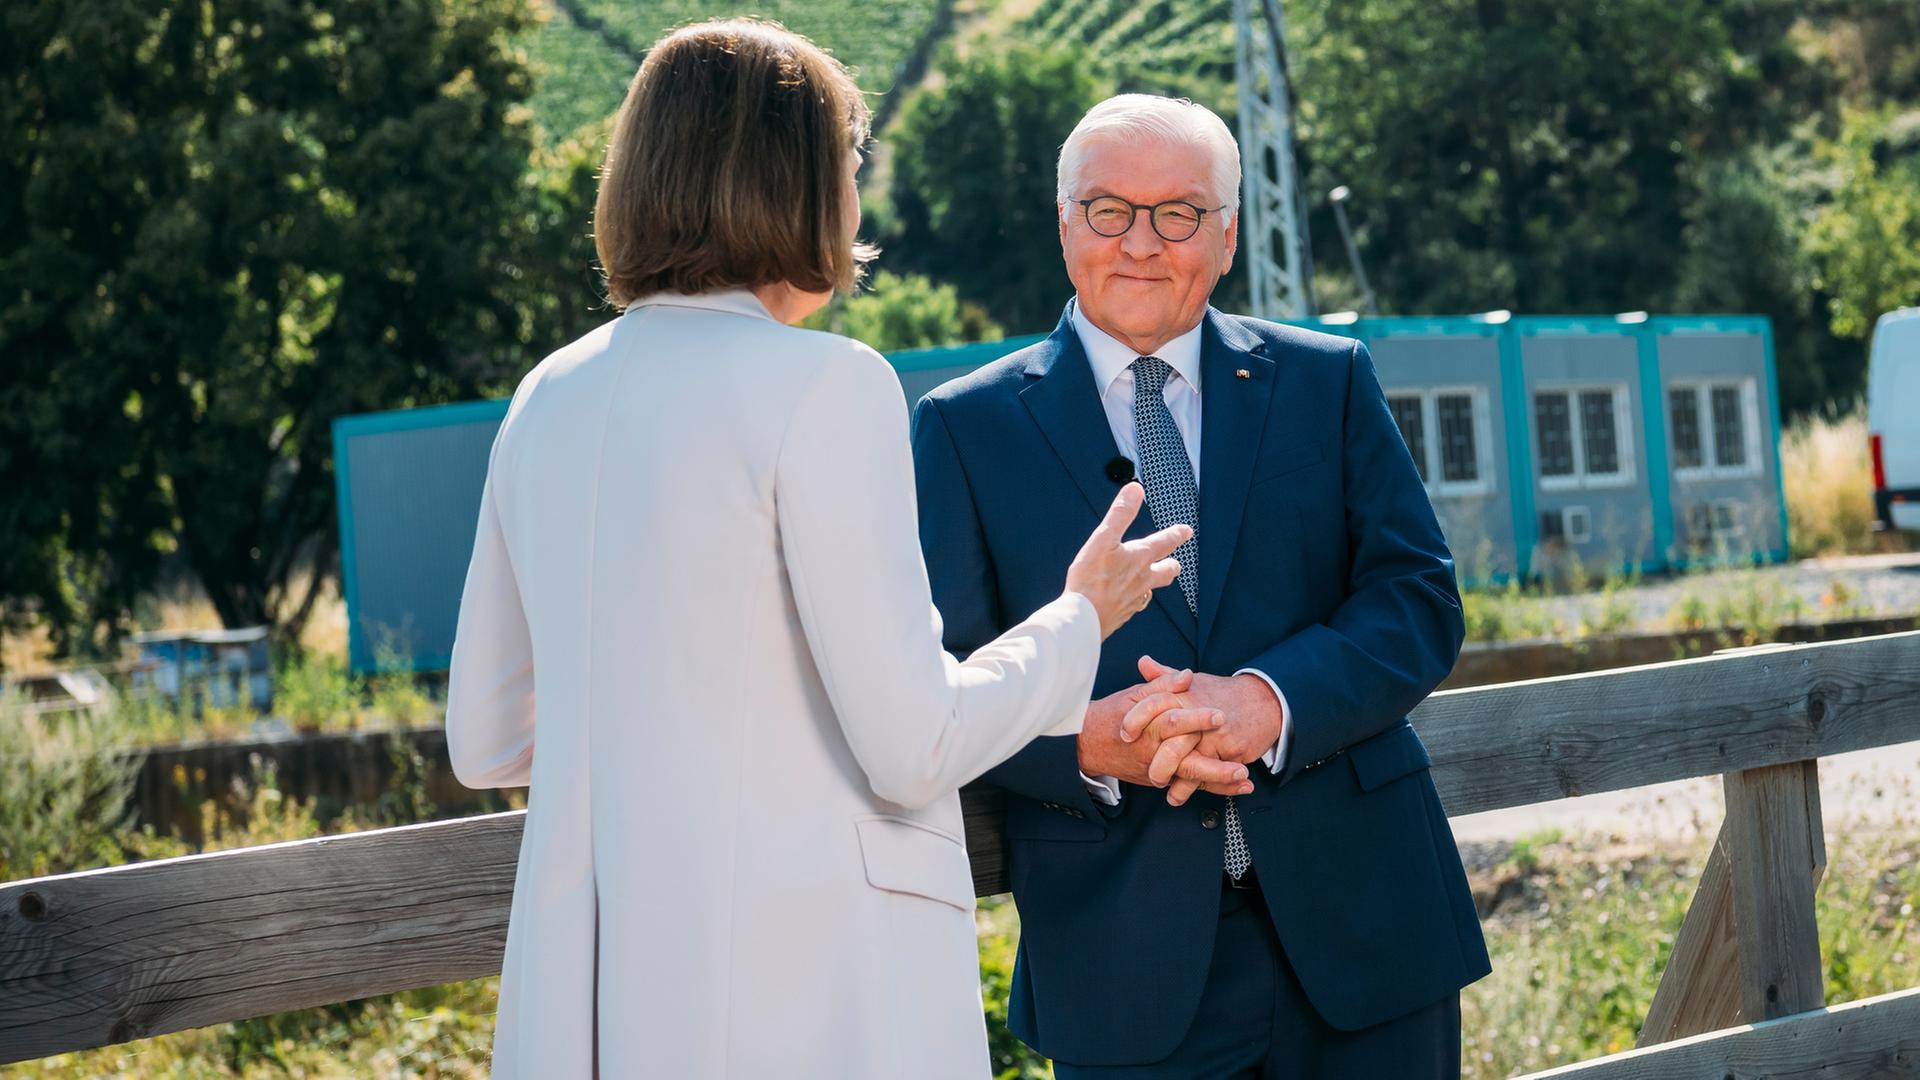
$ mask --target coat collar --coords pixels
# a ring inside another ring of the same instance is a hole
[[[1200,566],[1198,593],[1198,646],[1204,651],[1235,555],[1254,466],[1258,458],[1276,381],[1276,363],[1266,355],[1267,342],[1238,321],[1210,307],[1203,322],[1201,361],[1203,385],[1209,388],[1202,398],[1201,458],[1203,465],[1199,496],[1197,538]]]

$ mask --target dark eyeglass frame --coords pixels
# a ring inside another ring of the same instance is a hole
[[[1072,200],[1083,207],[1083,218],[1091,231],[1107,239],[1123,236],[1132,229],[1140,211],[1147,211],[1150,225],[1160,238],[1171,243],[1185,242],[1195,236],[1204,224],[1205,214],[1223,212],[1227,207],[1202,208],[1182,199],[1166,200],[1156,204],[1136,204],[1119,196],[1105,195],[1087,199]],[[1126,226],[1117,232],[1108,233],[1095,226],[1091,218],[1091,206],[1099,201],[1126,205],[1130,210]],[[1180,237],[1169,236],[1161,228],[1158,218],[1159,210],[1167,207],[1183,207],[1195,213],[1195,224],[1193,230]]]

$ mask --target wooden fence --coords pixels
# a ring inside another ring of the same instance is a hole
[[[1723,776],[1728,814],[1655,995],[1640,1048],[1538,1075],[1592,1079],[1920,1076],[1920,988],[1825,1009],[1813,895],[1825,865],[1815,758],[1920,739],[1920,632],[1844,642],[1754,649],[1730,655],[1436,694],[1413,717],[1434,758],[1433,775],[1450,813],[1458,815],[1702,776]],[[522,818],[504,813],[23,881],[0,886],[0,1062],[15,1061],[222,1022],[494,974],[500,967]],[[976,887],[982,895],[1005,890],[997,798],[990,790],[965,793]]]

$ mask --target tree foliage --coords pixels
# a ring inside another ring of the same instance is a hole
[[[1861,391],[1861,371],[1855,353],[1832,335],[1817,286],[1814,261],[1808,249],[1806,204],[1817,195],[1817,184],[1797,160],[1775,153],[1755,152],[1711,163],[1699,170],[1700,191],[1690,207],[1670,306],[1674,311],[1712,313],[1760,312],[1770,316],[1774,332],[1779,384],[1783,402],[1796,412],[1833,400],[1850,400]]]
[[[1470,4],[1435,4],[1414,0],[1373,0],[1361,4],[1324,3],[1298,28],[1302,140],[1311,155],[1315,191],[1341,182],[1351,186],[1369,269],[1388,312],[1448,312],[1508,308],[1522,313],[1643,309],[1668,290],[1689,195],[1689,165],[1708,144],[1730,52],[1725,30],[1706,0],[1614,0],[1605,4],[1566,4],[1551,0],[1478,0]]]
[[[983,305],[993,319],[1019,333],[1050,329],[1071,291],[1061,260],[1055,204],[1055,162],[1060,145],[1085,111],[1109,92],[1076,50],[1023,45],[998,53],[981,48],[942,60],[943,88],[916,97],[905,109],[893,135],[892,230],[884,239],[890,267],[923,273],[954,285],[962,298]]]
[[[1893,127],[1887,115],[1857,114],[1848,117],[1841,139],[1821,146],[1820,157],[1842,176],[1831,201],[1819,209],[1812,226],[1812,250],[1819,267],[1820,283],[1831,296],[1829,303],[1833,332],[1845,338],[1866,339],[1880,315],[1895,308],[1920,304],[1920,154],[1897,156]],[[1900,143],[1920,150],[1920,113],[1914,113],[1899,126]]]
[[[976,305],[961,301],[955,288],[920,275],[901,275],[878,270],[864,291],[844,299],[838,299],[806,322],[808,326],[847,335],[883,352],[927,348],[1003,337],[1005,332]]]
[[[521,233],[530,139],[519,104],[532,87],[506,39],[528,21],[523,0],[112,0],[87,4],[26,0],[5,13],[6,90],[0,113],[0,273],[15,286],[0,301],[0,603],[38,611],[59,633],[113,626],[169,553],[201,583],[228,625],[267,621],[297,627],[312,597],[290,595],[307,559],[324,575],[334,550],[329,421],[342,414],[463,397],[514,364],[530,332],[511,272]]]

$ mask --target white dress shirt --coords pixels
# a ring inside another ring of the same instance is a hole
[[[1132,365],[1140,355],[1092,324],[1075,301],[1071,320],[1089,363],[1119,454],[1137,462],[1137,443],[1133,410],[1135,375]],[[1201,483],[1201,324],[1167,342],[1153,354],[1174,370],[1163,391],[1166,404],[1179,431],[1195,475],[1196,491]],[[1275,775],[1283,769],[1292,728],[1288,704],[1284,694],[1263,671],[1246,667],[1234,674],[1255,674],[1271,688],[1281,706],[1282,730],[1280,737],[1261,759]],[[1093,798],[1107,805],[1119,805],[1121,792],[1117,778],[1083,775]]]

